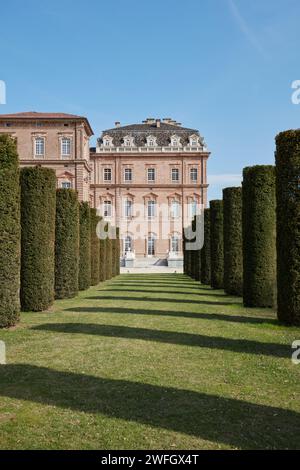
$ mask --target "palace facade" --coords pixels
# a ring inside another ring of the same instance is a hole
[[[97,148],[90,148],[89,140],[93,133],[87,118],[63,113],[42,113],[31,112],[23,113],[0,115],[0,133],[7,133],[17,138],[18,150],[21,166],[43,165],[54,169],[57,176],[57,186],[76,189],[80,200],[89,201],[107,221],[120,227],[123,254],[134,253],[136,258],[144,258],[167,259],[170,252],[179,256],[182,251],[182,239],[183,227],[188,225],[191,219],[207,202],[207,160],[210,154],[198,130],[184,127],[179,123],[169,118],[161,120],[149,118],[141,123],[123,126],[117,121],[114,128],[105,130],[97,140]]]

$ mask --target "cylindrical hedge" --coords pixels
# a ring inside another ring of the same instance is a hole
[[[112,278],[112,240],[108,235],[108,238],[106,240],[106,279],[109,280]],[[109,226],[107,223],[107,230],[109,234]]]
[[[100,282],[102,282],[106,280],[106,254],[107,240],[105,239],[100,239],[100,262],[99,266],[100,272]]]
[[[201,283],[207,285],[211,285],[211,257],[210,253],[211,253],[210,230],[210,209],[204,209],[204,245],[201,251]]]
[[[52,304],[54,300],[54,265],[55,253],[54,249],[55,235],[56,193],[56,175],[53,169],[38,167],[28,167],[21,170],[20,178],[21,190],[21,225],[22,229],[21,246],[21,291],[20,295],[21,303],[21,307],[23,311],[42,311],[48,309]]]
[[[276,139],[277,150],[276,153],[276,182],[277,204],[277,297],[278,317],[280,321],[288,325],[293,325],[300,326],[300,130],[291,130],[280,133]]]
[[[117,240],[118,239],[114,238],[112,240],[112,277],[115,277],[116,275],[116,270],[117,266],[116,265],[117,247]],[[116,229],[115,230],[116,232]]]
[[[20,305],[19,295],[20,291],[20,242],[21,238],[20,217],[20,198],[19,175],[19,164],[16,143],[13,139],[6,135],[0,135],[0,240],[0,327],[9,327],[15,325],[19,319]]]
[[[79,206],[79,281],[78,279],[79,286],[79,290],[84,290],[89,288],[91,284],[91,231],[90,208],[88,202],[81,202]]]
[[[115,263],[116,261],[116,266],[115,273],[116,271],[116,276],[120,274],[120,256],[121,252],[120,241],[120,230],[118,226],[116,229],[116,258]]]
[[[215,289],[222,289],[224,286],[224,254],[223,231],[223,200],[214,200],[210,202],[210,218],[211,240],[211,286]]]
[[[58,189],[56,195],[56,222],[55,245],[55,295],[57,299],[70,298],[75,296],[78,292],[79,253],[79,207],[77,195],[76,191],[69,189]]]
[[[224,291],[230,295],[243,296],[243,262],[242,239],[242,187],[231,187],[223,190],[224,231]]]
[[[91,228],[91,285],[94,286],[98,284],[100,280],[100,241],[97,235],[97,226],[100,218],[97,214],[97,210],[94,208],[90,208]]]
[[[271,307],[275,304],[276,270],[276,229],[275,206],[275,168],[272,166],[262,166],[246,167],[243,172],[243,198],[243,262],[244,282],[243,289],[244,305],[248,307]]]

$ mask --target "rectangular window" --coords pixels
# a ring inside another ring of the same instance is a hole
[[[61,141],[61,153],[62,157],[70,157],[71,153],[71,139],[69,138],[62,138]]]
[[[150,219],[155,217],[156,209],[156,205],[155,201],[148,201],[148,218]]]
[[[124,178],[125,182],[131,182],[132,180],[132,169],[128,168],[126,168],[124,174]]]
[[[35,139],[35,156],[38,157],[43,157],[45,154],[45,139],[40,137]]]
[[[178,182],[179,180],[179,169],[175,168],[173,168],[172,171],[172,182]]]
[[[111,168],[105,168],[104,171],[104,181],[106,181],[110,182],[112,179],[112,172]]]
[[[126,201],[125,199],[125,217],[127,218],[131,218],[132,216],[132,210],[133,204],[131,200],[127,199]]]
[[[195,201],[191,201],[189,204],[189,216],[192,218],[197,215],[197,202]]]
[[[198,172],[197,168],[191,168],[190,173],[190,178],[192,182],[197,182],[198,178]]]
[[[148,178],[148,182],[154,182],[155,180],[155,169],[153,168],[148,168],[147,174]]]
[[[112,217],[112,205],[111,201],[104,201],[104,214],[103,212],[104,217]]]
[[[175,201],[177,200],[173,201],[172,200],[171,207],[171,217],[174,218],[178,218],[180,215],[180,205],[179,201]]]
[[[61,187],[64,189],[71,189],[71,182],[62,182]]]

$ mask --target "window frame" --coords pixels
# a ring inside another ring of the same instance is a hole
[[[127,183],[131,183],[133,180],[133,172],[132,168],[124,168],[124,182]],[[127,174],[130,174],[130,179],[127,179]]]
[[[171,171],[171,181],[174,183],[178,183],[180,180],[180,175],[179,168],[172,168]],[[177,178],[175,180],[174,177],[175,172],[177,174]]]
[[[113,209],[112,208],[112,201],[107,199],[103,201],[103,217],[106,218],[112,218]],[[109,215],[108,213],[106,214],[108,206],[110,208],[109,211]]]
[[[192,168],[190,168],[190,181],[194,183],[198,182],[198,168],[194,167]],[[196,175],[196,178],[193,177],[193,173],[197,174]]]
[[[72,154],[72,139],[69,137],[65,136],[61,138],[60,144],[61,158],[70,158]],[[69,153],[65,153],[64,149],[65,145],[65,142],[68,142],[69,149]]]
[[[45,156],[46,150],[45,152],[46,142],[45,137],[41,136],[39,136],[34,138],[34,157],[37,158],[44,158]],[[38,141],[42,142],[43,153],[37,153],[37,151]]]
[[[152,183],[156,181],[156,169],[153,167],[149,168],[147,168],[147,181],[150,183]],[[153,179],[149,178],[149,173],[152,172],[153,172]]]
[[[104,168],[103,169],[103,181],[106,182],[112,182],[112,169],[110,167],[106,167]],[[110,176],[108,179],[106,176],[106,172],[108,172]]]

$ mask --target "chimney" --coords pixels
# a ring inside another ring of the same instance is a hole
[[[159,128],[160,128],[161,124],[161,120],[160,119],[156,119],[156,127]]]
[[[118,121],[115,122],[115,127],[118,128],[121,126],[121,123]]]

